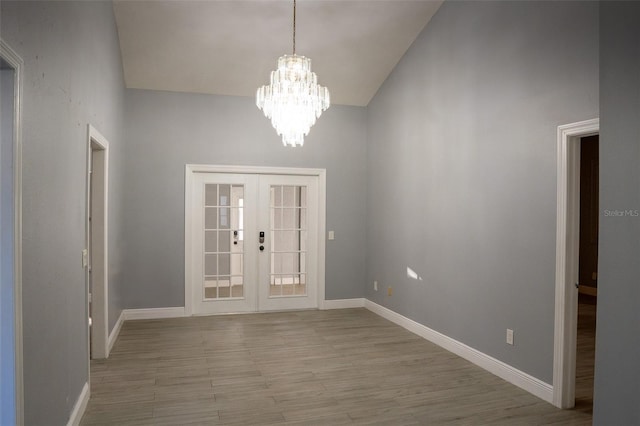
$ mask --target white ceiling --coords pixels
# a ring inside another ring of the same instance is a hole
[[[227,95],[254,96],[257,88],[269,82],[270,71],[275,69],[278,56],[292,53],[292,24],[293,2],[288,0],[232,0],[226,1],[204,0],[114,0],[114,8],[127,87],[134,88]],[[319,83],[328,87],[334,104],[365,106],[439,7],[443,1],[410,0],[298,0],[297,5],[296,32],[296,53],[312,58],[312,70],[318,75]]]

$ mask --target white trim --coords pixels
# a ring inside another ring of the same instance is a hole
[[[91,352],[93,358],[98,359],[108,358],[109,353],[108,306],[108,279],[109,275],[108,248],[108,203],[109,181],[109,142],[99,131],[90,124],[87,124],[87,183],[86,206],[86,229],[85,246],[90,254],[93,278],[92,301]],[[95,253],[91,253],[93,242],[89,241],[91,222],[89,218],[91,213],[90,194],[92,181],[96,181],[97,174],[93,172],[101,169],[100,179],[102,195],[101,204],[101,217],[93,217],[93,226],[100,226],[102,235],[102,246],[95,250]],[[101,160],[99,165],[92,164],[92,157],[94,152],[99,153]],[[88,312],[88,304],[89,268],[85,268],[85,276],[87,288],[87,314]],[[99,280],[98,275],[96,271],[100,271]]]
[[[14,318],[15,394],[16,424],[20,426],[24,424],[24,395],[23,372],[23,329],[22,306],[22,94],[24,61],[5,41],[0,38],[0,56],[14,68],[14,118],[13,175],[14,233],[13,255],[14,259]]]
[[[166,307],[164,308],[154,308],[132,309],[126,309],[122,311],[122,317],[124,321],[134,320],[151,319],[176,318],[185,316],[185,308],[181,307]]]
[[[317,272],[318,286],[317,291],[318,309],[325,309],[325,272],[326,250],[326,170],[322,169],[315,169],[318,177],[318,221],[317,225],[318,229],[318,257]]]
[[[553,390],[551,385],[540,380],[507,364],[462,343],[399,314],[387,308],[377,304],[367,299],[365,303],[365,308],[394,323],[469,361],[495,375],[519,387],[548,402],[552,401]]]
[[[187,164],[185,168],[185,203],[184,207],[185,211],[184,218],[185,218],[184,239],[185,246],[184,247],[185,257],[184,261],[185,269],[185,273],[184,290],[185,294],[184,302],[185,304],[184,309],[185,315],[190,316],[193,314],[193,293],[191,284],[193,279],[191,275],[192,268],[190,267],[193,256],[192,250],[193,242],[191,236],[192,235],[193,221],[191,211],[191,207],[194,203],[192,189],[196,167]]]
[[[191,230],[193,225],[191,217],[191,207],[193,203],[192,189],[193,185],[193,174],[198,173],[228,173],[247,174],[280,175],[318,176],[318,250],[317,297],[319,309],[324,309],[325,298],[326,226],[326,169],[274,167],[252,166],[185,164],[185,171],[185,280],[184,284],[185,292],[185,300],[184,315],[189,316],[193,315],[192,288],[192,281],[190,263],[193,255],[192,251]]]
[[[124,322],[124,309],[120,314],[112,330],[109,335],[108,342],[108,352],[109,354],[112,350],[114,345],[119,335],[121,329]]]
[[[73,410],[67,423],[67,426],[77,426],[79,425],[84,414],[90,398],[90,388],[88,382],[86,382],[74,406]]]
[[[556,247],[555,308],[554,337],[553,392],[552,404],[560,408],[572,408],[575,404],[575,376],[578,290],[574,287],[578,280],[579,242],[579,208],[580,138],[599,133],[599,118],[560,126],[557,131],[557,224]]]
[[[219,165],[197,164],[186,164],[186,168],[193,173],[227,173],[246,174],[281,175],[319,176],[326,173],[326,169],[306,168],[272,167],[260,166]]]
[[[322,310],[343,309],[356,308],[360,308],[365,307],[365,298],[353,298],[351,299],[324,300]]]

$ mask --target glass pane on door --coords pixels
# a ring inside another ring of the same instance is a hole
[[[306,231],[307,215],[306,194],[307,190],[306,186],[270,185],[270,235],[271,247],[270,254],[271,258],[269,292],[269,298],[300,296],[307,296],[306,277]]]
[[[203,242],[204,246],[203,255],[204,273],[203,300],[216,300],[236,298],[243,298],[244,294],[244,225],[243,221],[244,213],[244,185],[206,183],[204,187],[204,235]]]

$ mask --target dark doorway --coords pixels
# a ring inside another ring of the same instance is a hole
[[[597,297],[598,236],[598,211],[599,197],[598,190],[599,184],[598,180],[599,160],[599,135],[581,138],[580,163],[580,230],[579,261],[579,293]]]
[[[578,321],[577,330],[575,409],[592,413],[593,407],[593,386],[595,351],[595,340],[598,272],[598,231],[599,209],[599,136],[595,135],[581,138],[580,151],[580,216],[579,271]]]

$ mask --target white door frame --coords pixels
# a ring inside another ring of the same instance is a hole
[[[108,334],[108,196],[109,142],[90,123],[87,127],[87,148],[86,243],[89,264],[85,264],[85,272],[87,287],[87,319],[89,314],[89,268],[91,268],[92,291],[91,296],[92,319],[91,334],[91,350],[92,358],[99,359],[107,358],[109,354]]]
[[[553,383],[553,404],[560,408],[572,408],[575,404],[576,346],[578,291],[575,285],[578,281],[580,190],[580,138],[600,133],[598,118],[559,126],[557,133],[557,225],[556,248],[555,309]]]
[[[23,359],[23,335],[22,312],[22,116],[22,88],[24,63],[20,56],[0,38],[0,55],[14,70],[14,105],[13,154],[13,199],[14,215],[13,220],[14,224],[13,235],[13,272],[14,278],[13,289],[14,331],[15,395],[15,417],[16,425],[24,425]]]
[[[192,193],[193,178],[195,173],[219,173],[285,175],[318,176],[318,268],[317,285],[318,309],[324,309],[325,295],[325,249],[326,243],[324,238],[326,226],[326,169],[295,168],[275,167],[249,166],[211,165],[186,164],[185,169],[185,316],[193,316],[193,309],[192,294],[193,296],[191,265],[193,255],[191,234],[193,225],[191,208],[193,200]]]

